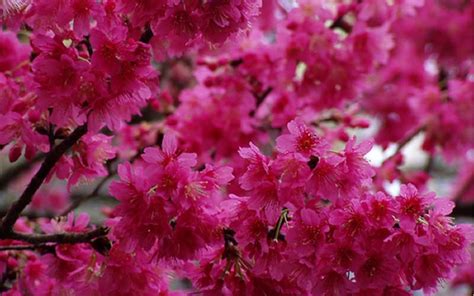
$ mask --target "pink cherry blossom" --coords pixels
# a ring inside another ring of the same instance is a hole
[[[472,263],[474,232],[472,221],[474,144],[473,56],[474,3],[470,1],[404,0],[388,1],[252,0],[0,0],[0,196],[0,290],[3,295],[304,295],[346,296],[434,294],[443,286],[449,295],[473,285]]]
[[[285,135],[281,136],[277,139],[277,147],[280,152],[295,152],[301,154],[303,157],[308,158],[312,155],[317,156],[322,156],[324,153],[327,146],[323,139],[320,138],[312,131],[301,122],[295,121],[291,121],[288,125],[289,135]]]

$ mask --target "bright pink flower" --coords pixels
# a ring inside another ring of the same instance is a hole
[[[364,255],[364,260],[355,272],[356,281],[361,287],[368,288],[383,288],[394,282],[394,279],[398,276],[399,268],[399,263],[395,256],[389,252],[384,252],[381,248],[376,250],[371,250]]]
[[[368,220],[366,216],[363,212],[360,202],[356,200],[351,200],[351,202],[342,209],[337,209],[333,211],[330,215],[329,219],[329,223],[335,226],[340,226],[340,228],[336,231],[335,236],[338,237],[344,237],[353,238],[359,235],[364,232],[368,224]]]
[[[167,166],[172,163],[175,163],[181,166],[188,168],[195,166],[197,162],[195,153],[183,153],[178,150],[178,141],[176,135],[168,133],[163,137],[162,149],[158,148],[151,147],[145,148],[144,153],[142,157],[145,161],[151,164],[159,164],[163,166]]]
[[[12,71],[19,67],[24,62],[28,61],[30,52],[30,47],[25,44],[21,44],[13,32],[5,31],[0,31],[0,72]]]
[[[139,1],[135,0],[114,0],[114,4],[117,6],[115,11],[123,15],[124,14],[129,15],[132,25],[139,27],[143,27],[146,23],[151,21],[157,19],[161,18],[164,14],[166,10],[172,2],[167,0],[143,0]]]
[[[54,220],[54,219],[42,225],[42,229],[47,233],[69,232],[83,232],[86,230],[90,220],[89,215],[85,213],[81,213],[78,217],[74,217],[74,213],[69,213],[66,219]]]
[[[330,266],[336,271],[342,273],[349,271],[355,270],[356,266],[358,266],[363,258],[360,248],[356,245],[349,241],[344,239],[342,240],[338,240],[333,243],[324,244],[322,247],[322,251],[318,257],[318,264],[325,266]]]
[[[287,189],[291,190],[299,188],[304,187],[311,173],[310,168],[306,162],[297,157],[293,154],[285,154],[281,155],[273,162],[271,167],[274,174],[279,176],[280,184],[280,189],[284,190]]]
[[[166,11],[165,15],[152,24],[152,29],[154,33],[156,42],[163,43],[165,39],[166,44],[162,45],[163,49],[172,55],[181,55],[185,49],[192,46],[195,40],[199,35],[200,25],[202,22],[202,16],[197,8],[198,4],[198,1],[193,0],[191,1],[185,1],[185,3],[180,3],[176,5],[171,5]]]
[[[434,292],[438,284],[438,280],[441,278],[446,278],[450,277],[451,270],[450,268],[450,264],[446,261],[439,254],[433,253],[426,253],[428,254],[423,254],[417,258],[415,262],[413,267],[416,281],[414,285],[414,289],[418,289],[423,288],[427,292]]]
[[[374,195],[369,195],[366,200],[362,201],[362,205],[365,209],[369,218],[369,223],[381,227],[385,227],[390,228],[395,224],[394,218],[396,214],[396,209],[395,211],[396,204],[392,197],[390,197],[381,192],[379,192]]]
[[[71,120],[80,121],[79,116],[79,106],[82,102],[78,96],[76,90],[80,88],[83,72],[87,71],[89,67],[88,63],[73,56],[66,54],[61,55],[57,58],[54,58],[49,55],[44,54],[37,57],[32,64],[35,80],[38,84],[38,107],[42,109],[53,108],[53,112],[51,116],[51,121],[58,125],[63,126]]]
[[[358,179],[363,180],[370,178],[375,174],[375,172],[368,162],[364,159],[364,155],[368,153],[373,147],[373,143],[369,141],[365,141],[357,145],[356,144],[356,139],[352,137],[347,143],[342,155],[344,159],[342,163],[341,163],[345,170],[352,175],[354,179]]]
[[[389,24],[387,23],[381,27],[373,28],[362,27],[356,26],[350,37],[350,41],[352,46],[352,50],[356,53],[363,67],[371,67],[374,63],[383,64],[387,63],[389,58],[389,52],[394,46],[393,36],[389,32]]]
[[[267,157],[262,154],[258,148],[253,143],[249,143],[250,148],[239,148],[239,155],[247,161],[248,163],[247,171],[241,176],[240,180],[240,184],[244,190],[250,190],[256,187],[259,183],[271,178],[269,166],[270,162]]]
[[[72,0],[70,8],[73,15],[74,31],[77,36],[83,36],[88,34],[89,32],[92,15],[98,8],[97,2],[93,0]]]
[[[129,163],[119,165],[118,173],[121,180],[111,183],[109,190],[111,193],[120,203],[114,210],[114,216],[120,218],[114,228],[114,235],[122,239],[122,246],[128,251],[133,251],[139,246],[149,251],[155,244],[157,239],[157,235],[164,233],[170,228],[169,221],[163,218],[167,216],[164,204],[164,200],[153,195],[152,187],[153,185],[152,180],[143,178],[145,170],[144,166],[136,165],[133,166]]]
[[[3,10],[3,16],[8,16],[16,14],[21,12],[30,4],[30,0],[5,0],[0,4],[0,8],[2,12]]]
[[[23,291],[27,291],[31,293],[38,292],[38,295],[45,296],[49,293],[53,293],[54,287],[56,280],[52,278],[47,275],[48,266],[41,260],[35,259],[33,260],[28,260],[27,264],[24,269],[21,277],[18,282],[19,290]]]
[[[255,120],[250,114],[255,108],[255,98],[242,78],[227,73],[221,77],[210,77],[211,82],[215,80],[216,85],[212,88],[207,88],[200,86],[184,91],[180,97],[180,104],[175,113],[169,118],[167,123],[181,135],[186,135],[191,129],[196,137],[184,137],[186,146],[191,150],[199,154],[203,162],[209,162],[212,158],[219,159],[232,157],[236,158],[235,154],[241,146],[247,145],[251,141],[258,143],[257,139],[259,134],[254,128]],[[208,75],[200,75],[200,79],[205,79]],[[201,124],[206,121],[205,125]]]
[[[98,290],[92,290],[93,293],[100,293],[104,295],[130,295],[130,293],[138,293],[145,296],[158,295],[167,295],[168,288],[169,284],[166,280],[165,271],[158,267],[148,264],[145,254],[138,252],[132,254],[122,251],[119,245],[115,245],[111,250],[109,255],[104,262],[105,269],[98,279]]]
[[[202,32],[205,38],[213,42],[222,42],[229,37],[229,35],[236,33],[237,31],[247,29],[251,18],[257,15],[262,4],[260,0],[256,1],[239,1],[235,0],[217,1],[212,0],[204,3],[202,10],[202,17],[204,20],[202,27]]]
[[[324,270],[318,273],[317,276],[320,280],[315,283],[312,290],[312,294],[319,295],[327,296],[332,295],[346,295],[350,293],[354,284],[350,281],[346,277],[345,273],[339,273],[331,269],[327,269],[329,270]]]
[[[27,159],[54,148],[39,171],[39,162],[10,186],[2,187],[10,176],[0,176],[2,194],[19,196],[37,171],[26,192],[36,191],[28,211],[56,210],[65,202],[60,183],[52,178],[67,179],[69,185],[119,174],[108,187],[117,204],[101,210],[110,233],[105,237],[78,244],[35,245],[33,250],[5,250],[0,253],[0,276],[4,295],[168,295],[196,293],[206,295],[303,295],[406,296],[421,288],[430,295],[462,265],[457,282],[469,282],[471,260],[469,250],[474,238],[473,227],[453,222],[454,205],[472,195],[473,92],[472,35],[474,5],[468,1],[402,0],[331,1],[300,0],[296,1],[206,0],[0,0],[1,21],[0,46],[0,143],[1,155],[15,162],[23,153]],[[424,136],[423,148],[430,153],[436,168],[446,159],[460,174],[452,202],[425,192],[432,173],[430,161],[425,172],[400,169],[405,160],[399,152],[375,170],[367,159],[372,141],[356,142],[354,134],[363,137],[372,133],[379,149],[395,144],[399,151],[417,135]],[[57,219],[30,219],[25,216],[18,219],[13,230],[35,238],[58,233],[83,234],[93,229],[86,214],[71,215]],[[63,153],[73,129],[86,123],[89,131]],[[1,250],[27,243],[6,238],[0,241]],[[193,284],[185,291],[170,291],[175,282],[189,281]],[[387,193],[398,183],[409,183],[394,198]],[[36,183],[50,165],[55,165],[46,178],[47,186]],[[49,163],[61,151],[58,161]],[[370,125],[373,129],[359,133]]]
[[[325,241],[325,233],[329,231],[329,227],[326,223],[325,217],[311,209],[302,209],[297,217],[296,223],[288,232],[287,238],[289,243],[291,243],[297,246],[293,251],[298,253],[298,256],[304,257],[315,253],[319,248],[320,250]]]
[[[103,71],[111,75],[117,74],[120,70],[120,58],[126,54],[127,47],[123,42],[126,37],[126,30],[122,27],[117,27],[114,29],[109,31],[109,36],[104,32],[94,28],[91,32],[90,40],[94,53],[92,56],[92,63],[98,70]]]
[[[25,157],[29,159],[33,158],[37,150],[44,152],[49,150],[48,140],[46,136],[37,133],[32,130],[32,124],[26,120],[19,114],[15,112],[9,112],[4,115],[0,114],[0,145],[6,145],[12,143],[14,143],[10,150],[9,158],[11,162],[16,161],[22,154],[23,147],[25,147]]]
[[[406,185],[402,185],[400,194],[397,198],[398,203],[397,210],[399,214],[400,224],[403,228],[409,229],[414,227],[419,217],[424,214],[433,201],[434,201],[435,195],[434,193],[419,194],[417,189],[413,185],[410,184]]]
[[[152,185],[151,180],[140,177],[144,174],[144,170],[143,166],[134,166],[132,167],[130,163],[125,163],[118,166],[118,174],[123,182],[113,182],[110,187],[111,194],[121,201],[124,202],[129,199],[133,199],[139,195],[144,194],[149,190]]]
[[[338,183],[342,178],[343,172],[338,168],[342,160],[339,156],[331,156],[327,158],[320,158],[315,169],[313,171],[307,187],[308,192],[312,194],[316,197],[320,199],[331,200],[329,201],[336,202],[341,196],[340,191]]]
[[[308,159],[311,155],[319,157],[323,155],[326,151],[327,147],[327,143],[317,135],[301,121],[298,119],[289,122],[287,126],[290,134],[281,136],[277,138],[277,148],[280,152],[284,153],[293,152],[301,154],[304,158]]]
[[[84,178],[88,180],[98,176],[105,176],[108,172],[105,166],[105,162],[115,157],[116,153],[116,148],[112,147],[110,142],[112,138],[101,134],[96,135],[86,135],[81,140],[73,149],[74,154],[72,157],[73,163],[71,169],[71,174],[68,185],[75,185],[79,180]]]

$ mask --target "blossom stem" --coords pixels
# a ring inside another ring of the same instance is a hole
[[[283,225],[283,223],[288,223],[288,218],[289,210],[286,208],[284,208],[281,213],[280,216],[277,221],[275,228],[273,240],[276,241],[278,241],[279,240],[281,236],[280,232]]]
[[[54,167],[57,162],[67,150],[73,146],[81,137],[87,133],[87,125],[85,124],[76,128],[70,135],[46,155],[46,157],[39,170],[34,176],[18,200],[12,204],[2,221],[0,228],[0,233],[3,234],[12,233],[13,226],[19,217],[21,213],[32,200],[34,195]]]
[[[74,200],[69,207],[60,214],[60,216],[65,216],[72,211],[73,211],[79,207],[82,203],[98,195],[100,190],[107,181],[115,175],[116,174],[109,174],[100,181],[95,188],[90,194],[83,196],[80,197]]]

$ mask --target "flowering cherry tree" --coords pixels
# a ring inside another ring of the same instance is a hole
[[[1,0],[0,5],[0,153],[0,194],[2,201],[0,229],[0,290],[3,295],[348,295],[411,295],[420,289],[427,295],[434,294],[441,284],[474,286],[474,269],[471,259],[474,228],[453,218],[474,215],[474,1],[443,0],[285,1],[263,0]],[[424,168],[406,169],[406,155],[401,152],[413,139],[421,137],[428,160]],[[429,190],[438,180],[432,166],[436,160],[452,168],[456,175],[444,184],[442,197]],[[98,217],[91,219],[83,205],[100,199],[109,201]],[[385,152],[383,162],[373,163],[368,156],[375,148]]]

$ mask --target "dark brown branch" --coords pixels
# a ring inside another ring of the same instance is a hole
[[[0,228],[0,232],[4,234],[11,232],[13,226],[24,209],[31,201],[34,195],[46,178],[57,162],[67,150],[73,146],[87,131],[87,125],[82,125],[77,128],[64,140],[51,151],[47,155],[39,170],[32,179],[18,200],[12,204],[4,218],[2,220],[2,224]]]
[[[0,251],[14,251],[31,250],[35,250],[54,246],[55,245],[45,244],[39,244],[37,245],[14,245],[4,246],[0,246]]]
[[[456,203],[456,205],[451,214],[451,216],[456,217],[469,217],[474,218],[474,203],[468,204],[466,204]]]
[[[256,96],[257,102],[257,108],[263,103],[266,97],[270,94],[273,89],[272,87],[268,87],[262,94]]]
[[[334,22],[330,25],[329,29],[334,29],[338,28],[345,32],[345,33],[350,34],[352,31],[352,26],[346,21],[344,19],[345,14],[342,14],[334,20]]]
[[[90,36],[88,35],[86,36],[85,36],[83,40],[79,42],[78,46],[79,45],[83,44],[85,45],[89,55],[90,56],[94,55],[93,54],[93,50],[92,45],[90,41]]]
[[[269,87],[262,92],[264,93],[258,94],[253,94],[256,100],[256,105],[255,109],[250,112],[250,115],[253,117],[260,106],[265,100],[268,95],[272,92],[273,88],[271,86]]]
[[[25,161],[20,164],[10,168],[5,171],[0,177],[0,190],[3,190],[10,182],[14,180],[22,173],[26,171],[31,168],[34,164],[43,159],[46,156],[43,154],[37,154],[33,159]]]
[[[243,63],[243,59],[241,58],[237,59],[235,59],[230,61],[229,64],[231,67],[235,68],[239,66]]]
[[[82,233],[68,233],[46,234],[29,234],[13,232],[7,233],[1,236],[2,239],[9,239],[21,241],[30,243],[35,245],[40,244],[49,243],[66,244],[87,243],[92,241],[93,239],[107,235],[109,229],[105,227],[100,227],[91,231]]]
[[[148,44],[150,42],[153,37],[154,36],[150,26],[148,25],[146,25],[145,29],[141,36],[140,37],[139,41]]]

